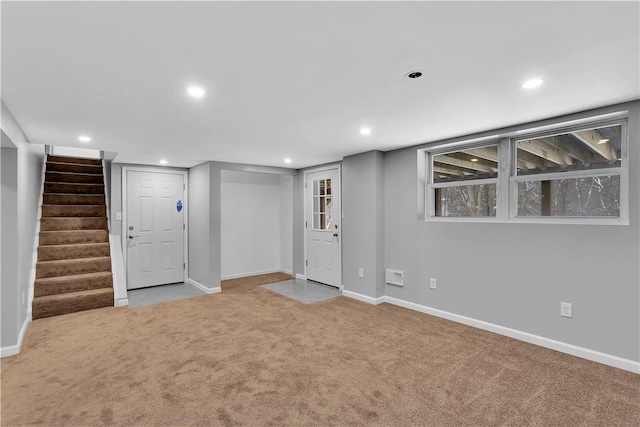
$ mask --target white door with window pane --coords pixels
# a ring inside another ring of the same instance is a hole
[[[325,170],[306,174],[305,187],[306,219],[307,279],[338,287],[341,287],[341,247],[340,240],[341,232],[340,181],[340,173],[338,168]]]
[[[127,171],[127,197],[125,235],[127,250],[127,270],[128,274],[127,289],[134,289],[171,283],[184,282],[184,175],[180,173],[171,173],[132,171]]]

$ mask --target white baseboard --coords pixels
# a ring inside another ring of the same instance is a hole
[[[307,277],[303,274],[296,274],[295,277],[296,279],[303,280],[307,280]]]
[[[194,286],[206,293],[209,294],[220,293],[221,291],[221,287],[209,288],[202,284],[190,278],[186,278],[185,282]]]
[[[391,304],[456,322],[488,331],[561,352],[586,359],[632,372],[640,374],[640,362],[631,360],[562,342],[536,335],[487,322],[441,310],[395,298],[388,296],[377,298]],[[368,303],[367,299],[373,300],[373,298],[364,296],[366,299],[359,299]],[[348,296],[346,291],[342,294]]]
[[[129,303],[128,298],[123,298],[121,299],[117,299],[115,303],[115,307],[119,307],[128,306]]]
[[[115,306],[128,305],[127,288],[127,277],[122,250],[122,244],[120,235],[109,234],[110,251],[111,261],[112,278],[114,293],[114,297],[116,302]],[[122,301],[127,301],[127,304],[121,304]]]
[[[286,274],[292,275],[293,277],[293,272],[292,270],[284,269],[280,269],[279,272]]]
[[[0,348],[0,358],[16,355],[20,353],[22,343],[28,326],[33,319],[30,312],[23,323],[19,334],[17,343],[14,345]]]
[[[377,305],[383,302],[385,297],[381,297],[375,298],[365,295],[350,291],[344,290],[343,290],[341,295],[354,299],[371,304],[376,305]]]

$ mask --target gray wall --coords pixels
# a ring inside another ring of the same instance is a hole
[[[190,169],[189,188],[190,211],[189,238],[189,272],[190,278],[210,288],[220,287],[221,269],[221,198],[222,170],[264,173],[295,176],[297,172],[291,169],[219,162],[207,162]],[[199,200],[195,202],[192,190],[196,193]],[[299,231],[294,230],[294,242]],[[205,220],[207,222],[208,230],[204,224]],[[194,180],[194,171],[196,175]]]
[[[105,188],[105,193],[107,197],[107,200],[109,208],[108,216],[110,221],[109,223],[109,227],[111,230],[113,223],[111,220],[113,216],[111,208],[111,188],[113,184],[111,176],[112,174],[112,160],[103,158],[103,168]]]
[[[304,183],[303,170],[298,170],[294,176],[293,187],[294,194],[293,197],[293,272],[294,276],[298,274],[303,275],[305,274],[304,257]]]
[[[640,247],[639,171],[640,167],[640,103],[634,102],[532,124],[534,126],[629,109],[630,155],[630,226],[596,225],[508,224],[427,222],[416,219],[416,195],[423,191],[418,186],[417,147],[385,153],[385,253],[386,267],[405,271],[405,288],[386,285],[386,292],[389,296],[636,361],[640,361]],[[570,319],[560,317],[560,301],[573,303],[574,317]],[[353,257],[345,257],[345,274],[357,268]],[[360,184],[364,177],[344,174],[346,189],[354,185],[347,180],[357,179]],[[366,251],[369,242],[364,239],[351,251]],[[428,282],[431,276],[438,280],[438,290],[430,290]],[[489,133],[510,132],[510,128]]]
[[[210,288],[218,287],[213,280],[212,266],[210,262],[212,248],[210,232],[211,214],[212,210],[210,188],[210,163],[208,162],[191,168],[189,172],[189,198],[188,202],[189,228],[189,274],[190,278]]]
[[[282,175],[279,177],[280,183],[280,196],[279,200],[280,208],[280,255],[279,253],[281,271],[289,272],[293,272],[293,220],[294,216],[293,209],[293,189],[294,175]]]
[[[292,272],[293,214],[292,200],[293,192],[293,175],[284,175],[222,170],[222,180],[221,223],[221,279],[260,274],[276,271]]]
[[[122,166],[123,165],[111,162],[110,167],[110,185],[108,189],[109,193],[110,211],[110,228],[109,233],[120,236],[122,234],[121,230],[122,222],[116,220],[116,212],[122,212]]]
[[[18,254],[15,249],[18,239],[17,178],[17,148],[8,148],[12,145],[6,136],[2,131],[3,146],[0,150],[0,163],[1,199],[2,203],[0,207],[1,215],[1,240],[0,263],[2,267],[0,273],[1,286],[0,291],[2,316],[0,345],[4,347],[17,344],[19,328],[18,317],[19,300],[18,295],[18,271],[16,267],[18,263]]]
[[[17,340],[21,327],[27,319],[29,314],[29,299],[33,285],[35,261],[37,248],[35,246],[42,187],[42,170],[44,159],[44,146],[40,145],[30,144],[19,125],[3,101],[1,107],[1,127],[4,134],[5,144],[15,146],[15,156],[7,156],[8,163],[3,160],[3,168],[13,169],[11,163],[15,164],[17,200],[17,240],[7,240],[12,249],[17,255],[17,261],[13,264],[3,264],[4,268],[15,268],[17,280],[5,282],[3,279],[0,285],[3,297],[1,318],[2,322],[2,347],[11,346],[18,344]],[[14,330],[16,334],[10,333],[5,339],[5,330]],[[8,215],[6,228],[13,226]],[[6,302],[4,297],[6,291],[11,296]],[[3,214],[2,219],[2,228],[5,229],[5,218]],[[13,190],[9,188],[6,193],[10,195]],[[3,244],[7,241],[3,232]]]
[[[372,151],[361,154],[345,157],[342,166],[342,207],[344,214],[342,222],[342,254],[343,266],[342,277],[344,289],[375,298],[383,296],[385,291],[384,278],[384,154],[379,151]],[[359,268],[364,268],[364,278],[359,277]]]

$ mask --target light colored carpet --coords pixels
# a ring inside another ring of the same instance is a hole
[[[40,425],[92,425],[321,426],[453,426],[526,425],[551,426],[583,425],[640,426],[640,376],[388,304],[373,306],[341,296],[307,306],[262,288],[258,284],[284,279],[266,276],[225,282],[221,293],[137,308],[107,308],[36,320],[29,326],[20,355],[2,359],[2,424],[7,426]]]

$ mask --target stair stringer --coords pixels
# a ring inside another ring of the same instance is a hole
[[[38,258],[38,250],[40,243],[39,239],[40,235],[43,212],[45,180],[47,164],[49,153],[45,150],[41,171],[40,194],[38,206],[37,221],[31,263],[32,267],[29,280],[29,291],[27,309],[28,316],[27,317],[27,323],[32,321],[33,302],[35,291],[36,269]]]
[[[111,228],[111,182],[108,182],[107,175],[111,178],[111,162],[102,158],[103,174],[103,178],[105,187],[105,198],[107,222],[109,237],[111,260],[111,265],[114,295],[114,306],[119,307],[124,306],[128,306],[127,285],[127,277],[123,254],[121,236],[112,233]],[[109,167],[109,174],[105,173]]]

